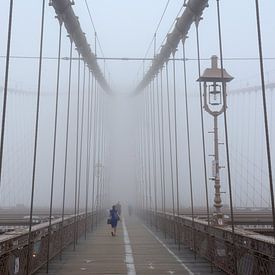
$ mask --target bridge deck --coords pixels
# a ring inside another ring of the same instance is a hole
[[[116,237],[111,236],[109,226],[102,224],[92,233],[88,235],[87,240],[81,239],[78,244],[75,253],[71,246],[64,251],[63,260],[55,259],[51,262],[49,274],[58,274],[62,275],[73,274],[146,274],[223,274],[222,272],[215,270],[211,273],[210,265],[204,260],[198,257],[195,262],[192,252],[187,249],[178,252],[172,240],[163,240],[161,233],[157,233],[152,231],[144,225],[136,217],[126,217],[123,222],[118,225],[118,233]],[[45,274],[45,269],[43,269],[36,273],[40,275]]]

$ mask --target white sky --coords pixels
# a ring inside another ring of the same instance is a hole
[[[88,0],[92,15],[105,57],[143,57],[156,28],[167,1],[163,0],[141,0],[137,1],[123,0],[112,1],[108,0],[95,1]],[[248,0],[235,0],[227,1],[220,1],[221,7],[223,34],[224,57],[258,57],[257,48],[254,1]],[[40,1],[30,0],[27,5],[25,1],[14,1],[13,45],[12,50],[12,55],[37,55],[40,20]],[[201,24],[201,57],[209,57],[213,54],[218,54],[216,1],[210,0],[209,7],[205,10]],[[106,65],[112,81],[117,88],[133,88],[141,76],[141,62],[126,62],[108,61]],[[271,12],[275,7],[274,1],[260,1],[261,7],[264,53],[265,57],[274,57],[275,40],[270,35],[275,28],[275,21]],[[232,61],[225,64],[235,77],[235,85],[245,85],[253,80],[258,72],[257,62]],[[56,49],[58,25],[54,17],[54,12],[52,7],[47,6],[46,13],[45,56],[56,56]],[[158,49],[170,28],[183,3],[183,0],[171,0],[157,35],[157,47]],[[74,8],[76,14],[79,18],[83,30],[86,34],[90,44],[94,49],[94,33],[85,4],[84,0],[76,0]],[[187,57],[196,57],[194,33],[194,27],[190,32],[190,40],[187,44]],[[6,24],[1,24],[0,29],[1,40],[0,45],[0,54],[5,56]],[[2,0],[0,15],[3,23],[7,23],[8,6],[9,0]],[[266,61],[266,68],[268,78],[272,78],[271,74],[274,70],[274,61]],[[26,81],[25,86],[32,85],[27,81],[30,77],[27,73],[23,81],[17,77],[11,81],[11,85]],[[152,46],[149,56],[153,54]],[[0,82],[3,74],[1,73]]]

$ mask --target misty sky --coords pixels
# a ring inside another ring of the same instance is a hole
[[[136,190],[134,184],[137,176],[138,163],[137,148],[139,131],[138,118],[143,109],[141,97],[127,97],[142,78],[142,61],[98,61],[103,72],[105,66],[106,77],[115,92],[115,97],[102,96],[106,99],[106,132],[109,136],[108,151],[108,163],[106,167],[110,167],[113,200],[119,200],[123,189],[123,198],[124,202],[133,200]],[[236,204],[241,205],[248,205],[259,195],[259,202],[265,206],[269,204],[265,159],[261,99],[258,95],[233,95],[229,100],[229,112],[233,165],[235,184]],[[31,155],[33,148],[32,141],[33,135],[35,94],[37,85],[37,59],[11,59],[9,87],[33,92],[33,95],[12,95],[9,103],[7,136],[11,137],[5,150],[6,166],[1,195],[5,205],[13,205],[17,202],[27,203],[30,196],[26,193],[4,196],[16,187],[30,189],[31,159],[25,160]],[[97,47],[97,55],[108,57],[144,57],[166,4],[168,0],[140,0],[136,1],[124,0],[88,0],[93,20],[103,52]],[[221,0],[222,25],[224,58],[240,58],[239,60],[225,60],[224,66],[235,79],[229,86],[229,91],[260,84],[259,65],[257,60],[248,61],[241,58],[256,58],[258,54],[255,12],[255,3],[251,0]],[[42,89],[48,96],[43,97],[42,102],[40,138],[39,177],[36,201],[44,206],[48,201],[47,196],[43,196],[44,192],[49,192],[50,164],[52,145],[53,106],[56,81],[56,60],[45,60],[43,64],[43,74]],[[14,4],[14,18],[13,22],[11,55],[16,56],[34,57],[39,55],[39,41],[41,1],[33,0],[26,1],[16,0]],[[201,171],[200,138],[198,98],[198,87],[196,82],[197,76],[197,61],[188,61],[188,85],[191,96],[191,126],[194,169]],[[204,12],[200,27],[201,57],[208,58],[214,54],[219,55],[216,8],[216,1],[210,0],[209,6]],[[179,129],[179,163],[182,168],[180,172],[180,181],[186,183],[188,176],[186,157],[186,137],[184,115],[182,64],[178,61],[177,66],[178,101]],[[273,59],[275,46],[274,34],[275,22],[274,18],[275,2],[272,0],[260,1],[264,57]],[[67,87],[67,78],[68,61],[62,61],[61,85],[60,126],[59,149],[57,165],[57,182],[62,181],[64,134],[65,103]],[[47,5],[46,10],[44,56],[49,57],[57,57],[58,25],[53,7]],[[171,0],[157,34],[157,50],[161,46],[183,4],[184,0]],[[75,0],[74,10],[93,50],[95,46],[94,30],[91,23],[84,0]],[[0,14],[0,55],[5,57],[9,0],[2,0]],[[196,58],[196,50],[195,29],[192,25],[186,45],[186,54],[188,58]],[[275,82],[275,60],[265,60],[265,76],[268,83]],[[64,30],[62,38],[62,56],[69,56],[69,41]],[[73,119],[71,133],[71,169],[69,173],[73,173],[73,150],[75,121]],[[273,97],[270,93],[269,98],[270,125],[274,125]],[[203,177],[201,173],[194,173],[194,183],[199,193]],[[0,58],[0,87],[3,87],[5,58]],[[73,79],[72,90],[76,90],[76,61],[73,70]],[[184,197],[184,184],[181,188],[182,205],[188,205],[188,199]],[[212,146],[211,136],[207,135],[208,153],[211,154]],[[207,132],[212,130],[211,118],[206,117]],[[210,61],[202,61],[202,69],[210,66]],[[61,186],[57,184],[56,199],[60,196]],[[149,48],[148,57],[153,57],[153,45]],[[266,185],[257,189],[258,179]],[[271,139],[274,145],[275,132],[271,129]],[[13,167],[18,167],[18,175],[13,175]],[[248,188],[251,192],[249,199],[244,195]],[[182,51],[180,46],[176,57],[182,57]],[[199,205],[204,194],[199,194],[197,200]],[[145,62],[145,69],[149,68],[151,62]],[[221,149],[221,159],[224,160],[224,149]],[[226,172],[223,172],[222,178],[226,183]],[[254,180],[252,189],[247,182]],[[208,165],[210,174],[211,165],[209,160]]]

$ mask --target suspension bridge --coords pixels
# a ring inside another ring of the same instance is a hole
[[[274,67],[275,58],[264,54],[268,46],[266,18],[274,5],[255,0],[250,7],[254,21],[253,30],[254,44],[243,45],[237,41],[229,41],[230,26],[224,24],[226,14],[223,0],[181,0],[179,11],[162,43],[158,44],[158,33],[171,3],[167,1],[145,56],[105,56],[92,15],[92,1],[82,1],[95,36],[92,42],[85,33],[90,31],[81,22],[82,13],[77,9],[81,1],[65,0],[34,1],[32,8],[35,22],[20,16],[23,3],[11,0],[5,0],[2,13],[4,27],[0,29],[1,40],[0,47],[1,126],[0,155],[0,274],[239,274],[275,274],[275,243],[274,166],[275,154],[274,71],[268,69]],[[123,64],[131,62],[140,66],[134,85],[128,93],[118,92],[108,64],[113,62]],[[118,200],[122,200],[122,210],[117,236],[112,236],[106,222],[111,206]],[[238,75],[243,70],[250,71],[253,67],[258,74],[244,80]],[[256,49],[255,56],[241,56],[243,46],[248,53],[252,47]],[[226,47],[233,47],[236,57],[226,55]],[[213,54],[205,56],[207,46]],[[205,30],[205,25],[210,25],[211,32]]]

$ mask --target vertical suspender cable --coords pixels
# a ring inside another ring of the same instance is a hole
[[[137,140],[138,159],[139,166],[140,172],[140,177],[138,177],[138,179],[139,191],[137,199],[137,205],[139,209],[143,209],[143,192],[144,174],[144,168],[143,157],[142,150],[143,152],[142,141],[142,111],[139,117],[138,126],[139,129],[138,134],[139,136]]]
[[[99,174],[100,176],[99,167],[100,169],[99,164],[100,144],[100,137],[101,123],[101,119],[100,98],[100,94],[98,94],[97,101],[97,138],[97,142],[96,147],[97,145],[96,158],[96,163],[97,173],[96,178],[97,176],[96,187],[97,188],[96,195],[96,213],[97,211],[96,220],[96,226],[98,223],[98,207],[100,190],[99,189]]]
[[[103,178],[104,171],[103,162],[103,157],[104,139],[104,131],[103,127],[104,123],[104,101],[103,94],[101,94],[101,127],[100,134],[99,155],[100,173],[100,178],[99,176],[100,182],[100,191],[99,202],[99,206],[100,214],[102,209],[103,191],[103,187],[104,183]]]
[[[103,94],[101,94],[100,103],[101,110],[100,115],[101,113],[100,120],[100,125],[99,138],[99,142],[98,149],[99,147],[98,156],[98,163],[100,168],[99,179],[99,202],[98,205],[100,214],[102,209],[103,208],[101,208],[103,196],[103,183],[104,185],[103,178],[103,146],[104,142],[103,123],[104,105],[104,101]]]
[[[97,88],[96,79],[94,78],[94,111],[93,113],[94,117],[93,130],[94,128],[93,141],[93,160],[92,164],[93,168],[93,172],[92,189],[92,195],[93,193],[92,200],[92,214],[94,218],[95,202],[95,179],[96,175],[95,170],[96,154],[97,130],[97,93],[98,95]],[[92,219],[93,223],[93,227],[94,225],[94,219]]]
[[[47,254],[47,260],[46,271],[48,274],[49,268],[50,251],[51,233],[52,214],[53,202],[54,183],[55,173],[56,150],[57,129],[58,115],[58,113],[59,93],[60,79],[60,73],[61,55],[62,33],[62,28],[63,24],[62,20],[59,16],[58,18],[59,22],[59,36],[58,55],[57,76],[56,90],[55,107],[54,131],[53,149],[52,162],[51,184],[50,198],[49,219],[48,233]]]
[[[184,86],[185,104],[186,124],[187,139],[188,157],[189,176],[190,192],[192,218],[193,238],[194,252],[195,260],[196,258],[196,237],[194,223],[194,213],[193,194],[193,186],[192,173],[191,154],[190,134],[189,119],[189,109],[188,98],[187,79],[186,56],[185,51],[185,40],[182,40],[183,48],[183,58],[184,76],[183,74],[184,80]]]
[[[235,273],[238,274],[238,267],[236,250],[235,241],[236,240],[235,235],[234,213],[233,210],[233,198],[232,193],[231,174],[230,159],[229,146],[228,131],[227,122],[227,106],[225,106],[224,111],[224,123],[226,152],[227,166],[228,184],[229,188],[230,206],[231,217],[231,221],[233,248],[234,265]],[[221,66],[221,74],[222,80],[224,77],[223,54],[222,43],[221,22],[220,11],[219,0],[216,1],[217,5],[218,29],[219,41],[220,54]],[[225,83],[223,80],[222,84],[222,88],[223,102],[226,102],[226,94]]]
[[[275,210],[274,193],[273,184],[272,165],[271,154],[270,145],[269,130],[268,119],[267,106],[266,99],[265,78],[264,73],[263,54],[262,45],[261,30],[260,17],[259,4],[258,0],[255,0],[256,8],[257,25],[258,39],[259,54],[260,62],[260,70],[261,78],[262,94],[263,106],[264,114],[265,132],[266,144],[266,148],[268,167],[269,180],[270,190],[271,199],[272,213],[273,229],[274,237],[275,239]]]
[[[144,208],[144,188],[143,190],[145,179],[145,171],[143,155],[143,138],[142,119],[142,115],[140,115],[140,129],[139,146],[139,152],[140,164],[141,176],[139,182],[140,182],[140,186],[139,201],[139,208],[143,210]]]
[[[83,79],[82,98],[82,103],[81,107],[82,111],[81,116],[81,123],[80,142],[80,146],[79,165],[78,186],[78,197],[77,202],[78,200],[77,207],[77,237],[76,241],[78,241],[79,233],[79,226],[80,202],[81,186],[82,164],[82,160],[83,142],[83,138],[84,120],[84,116],[85,104],[84,106],[85,100],[85,94],[86,76],[86,65],[84,61],[83,63]]]
[[[45,0],[43,0],[42,5],[41,27],[40,38],[40,51],[39,58],[38,79],[37,95],[36,108],[35,129],[34,146],[33,157],[32,178],[31,195],[30,216],[29,224],[28,237],[28,248],[27,257],[26,274],[29,274],[31,257],[30,256],[31,254],[32,228],[33,207],[35,183],[36,169],[37,150],[38,136],[39,121],[40,105],[41,84],[42,68],[43,50],[44,34],[44,30],[45,8]]]
[[[143,210],[145,210],[148,208],[147,201],[147,193],[146,195],[147,187],[147,169],[146,156],[145,139],[145,112],[143,112],[144,114],[141,119],[142,119],[142,123],[141,127],[142,131],[141,130],[142,146],[142,152],[141,152],[143,163],[144,176],[143,179],[143,189],[144,197],[143,206]],[[145,103],[144,106],[145,108]]]
[[[156,155],[156,139],[155,128],[156,130],[155,121],[155,87],[154,78],[152,81],[152,89],[150,94],[151,96],[151,110],[152,128],[152,146],[153,162],[154,180],[154,193],[155,219],[155,226],[157,229],[157,178]]]
[[[206,204],[207,216],[207,220],[208,228],[207,226],[208,238],[208,250],[210,250],[210,258],[212,261],[213,257],[211,250],[212,248],[210,234],[210,220],[209,201],[209,197],[207,175],[206,158],[206,154],[205,133],[205,129],[204,118],[203,107],[202,96],[203,98],[202,87],[201,82],[199,82],[200,105],[201,130],[203,155],[203,160],[204,178],[205,192]],[[201,74],[201,64],[200,47],[199,26],[199,19],[197,19],[195,24],[196,28],[196,35],[197,53],[197,57],[198,63],[197,61],[198,70],[198,74],[200,78]],[[211,260],[211,271],[213,271],[213,265]]]
[[[146,133],[148,121],[147,118],[147,103],[146,96],[147,92],[145,89],[144,96],[144,116],[143,135],[143,152],[144,156],[145,172],[145,204],[146,212],[144,213],[148,213],[149,204],[148,201],[148,197],[149,179],[149,161],[147,157],[148,153],[148,150],[146,150],[147,144],[147,138]]]
[[[97,214],[96,219],[96,224],[98,224],[99,205],[100,187],[100,168],[99,164],[100,154],[100,142],[101,124],[101,108],[100,104],[101,96],[102,95],[98,94],[97,109],[98,107],[98,116],[97,121],[98,119],[97,137],[97,148],[96,161],[97,173],[96,178],[97,176],[96,186],[97,190],[96,201],[96,210]]]
[[[95,172],[96,166],[96,157],[97,143],[96,145],[97,139],[97,127],[98,121],[97,123],[98,114],[97,103],[98,97],[97,82],[95,77],[94,86],[95,97],[94,110],[94,133],[93,156],[93,194],[95,195],[95,181],[96,171]],[[95,42],[94,40],[95,46],[95,57],[97,57],[97,33],[95,30]],[[95,203],[95,196],[94,196],[93,195],[92,206],[92,212],[94,211]],[[97,226],[97,213],[95,213],[95,218],[96,216],[95,223]]]
[[[172,210],[174,221],[173,220],[174,236],[176,242],[176,237],[175,218],[175,205],[174,186],[174,181],[173,164],[173,160],[172,141],[171,122],[170,100],[169,78],[169,75],[168,60],[166,63],[166,80],[167,88],[166,86],[167,94],[167,101],[168,119],[168,123],[169,141],[170,165],[171,181],[171,185],[172,205]]]
[[[103,209],[104,199],[104,193],[105,183],[104,179],[105,179],[104,175],[105,173],[104,160],[104,156],[105,138],[105,132],[104,125],[105,121],[104,117],[105,111],[105,105],[104,94],[102,94],[102,139],[101,154],[102,172],[102,188],[101,205],[101,210]]]
[[[70,52],[69,71],[68,90],[67,113],[66,116],[67,116],[66,127],[66,134],[65,149],[64,168],[63,187],[62,206],[62,214],[61,229],[61,233],[60,252],[60,257],[62,256],[63,244],[63,225],[64,221],[65,205],[66,190],[67,178],[67,172],[68,152],[68,148],[69,132],[70,112],[71,91],[71,87],[72,69],[72,52],[73,42],[71,38],[70,39]]]
[[[75,167],[76,171],[75,172],[75,186],[74,211],[74,244],[73,249],[75,252],[77,240],[77,200],[78,180],[78,166],[79,144],[78,146],[79,140],[79,122],[80,96],[80,52],[78,55],[78,74],[77,101],[77,114],[76,121],[77,119],[76,126],[76,148]]]
[[[147,94],[147,118],[148,122],[147,129],[147,135],[148,153],[149,173],[149,191],[149,200],[150,218],[150,225],[152,225],[152,218],[151,220],[152,212],[151,214],[152,208],[152,199],[151,182],[152,175],[151,170],[151,144],[150,139],[151,141],[150,134],[150,114],[149,110],[150,107],[149,96],[151,88],[151,84],[150,82],[149,87]]]
[[[206,200],[207,218],[208,228],[209,230],[210,222],[209,203],[209,195],[207,181],[207,173],[206,158],[206,154],[205,135],[205,129],[204,118],[202,97],[203,97],[201,82],[199,82],[200,103],[200,107],[201,127],[202,142],[203,156],[203,160],[204,176],[205,192]],[[198,63],[197,62],[199,78],[201,75],[201,65],[200,48],[199,29],[198,20],[196,23],[196,35],[197,53],[197,57]]]
[[[86,159],[86,181],[85,208],[85,241],[87,237],[87,236],[88,208],[89,188],[89,184],[90,164],[90,120],[90,115],[91,87],[91,73],[89,70],[88,81],[88,97],[87,106],[88,104],[87,113],[87,136],[86,140],[87,140]]]
[[[165,216],[164,218],[166,221],[166,190],[165,165],[165,147],[164,128],[164,112],[163,87],[163,69],[161,69],[160,78],[161,83],[160,84],[160,89],[161,107],[161,112],[160,110],[161,116],[161,127],[162,145],[162,166],[163,188],[163,211]],[[166,223],[165,221],[164,228],[164,233],[166,239]]]
[[[8,94],[8,90],[9,72],[10,58],[11,38],[12,29],[13,9],[13,0],[10,0],[9,16],[8,31],[7,49],[6,56],[5,76],[4,89],[3,99],[2,114],[1,136],[0,155],[0,186],[1,184],[2,176],[3,156],[5,131],[6,113],[7,100]]]
[[[144,208],[144,189],[143,190],[145,179],[145,170],[143,156],[143,130],[142,125],[143,127],[142,115],[140,115],[140,136],[139,140],[140,144],[139,149],[139,154],[141,170],[140,188],[139,201],[140,199],[140,210],[143,210]]]
[[[176,178],[175,176],[176,184],[176,199],[177,214],[178,218],[180,214],[179,203],[179,178],[178,159],[178,138],[177,119],[177,110],[176,91],[176,74],[175,55],[175,50],[173,53],[173,95],[174,115],[174,135],[175,133],[174,139],[175,145],[174,143],[175,149],[175,166]],[[177,223],[177,233],[178,245],[178,249],[180,249],[180,232],[179,223]]]
[[[157,105],[157,116],[158,130],[159,156],[159,160],[160,176],[161,194],[161,203],[162,207],[161,208],[163,213],[164,209],[164,202],[163,195],[164,197],[163,184],[163,178],[162,159],[162,146],[161,140],[162,142],[161,135],[161,127],[160,110],[160,106],[159,83],[159,79],[157,75],[156,80],[156,87]]]

